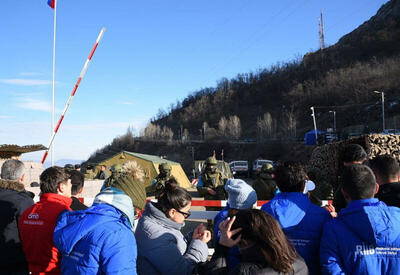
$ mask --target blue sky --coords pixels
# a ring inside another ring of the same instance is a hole
[[[381,5],[387,2],[382,0],[341,0],[331,1],[309,0],[282,0],[278,1],[256,0],[204,0],[200,1],[150,0],[145,1],[127,0],[111,1],[107,0],[59,0],[57,14],[56,98],[57,120],[69,96],[84,63],[102,26],[107,30],[98,48],[55,140],[55,159],[85,159],[97,149],[111,142],[114,137],[125,133],[128,125],[138,132],[160,108],[167,109],[170,104],[201,88],[214,86],[221,77],[233,78],[239,73],[255,71],[281,61],[287,61],[318,48],[318,20],[320,9],[324,14],[326,45],[335,44],[340,37],[354,29],[375,14]],[[8,143],[21,145],[41,143],[46,146],[50,137],[53,22],[53,10],[47,6],[47,0],[1,0],[0,5],[0,62],[0,144]],[[25,154],[24,159],[40,160],[41,153]]]

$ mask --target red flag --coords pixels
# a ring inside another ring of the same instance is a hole
[[[224,155],[224,150],[222,148],[221,155],[222,159]]]
[[[213,157],[216,157],[216,154],[214,149],[213,153]]]
[[[55,1],[57,0],[48,0],[48,4],[53,10],[55,7]]]

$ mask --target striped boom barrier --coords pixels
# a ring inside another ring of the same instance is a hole
[[[52,144],[61,124],[68,109],[77,90],[87,70],[89,64],[97,47],[103,36],[105,31],[105,30],[104,26],[101,30],[91,51],[88,58],[85,63],[82,69],[78,79],[74,87],[65,107],[50,139],[48,148],[45,152],[41,161],[41,164],[45,164],[44,163],[48,155],[49,149],[50,149]]]

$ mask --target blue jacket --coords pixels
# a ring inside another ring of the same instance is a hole
[[[377,200],[379,199],[364,199],[350,202],[347,207],[342,210],[337,218],[327,223],[325,226],[321,243],[321,260],[322,270],[324,274],[400,274],[400,209],[396,207],[389,207],[384,203]]]
[[[96,198],[93,206],[85,210],[65,212],[60,215],[53,235],[54,244],[62,254],[62,261],[61,268],[63,274],[137,274],[136,270],[137,248],[131,222],[128,217],[131,216],[133,209],[131,199],[122,192],[114,188],[107,188],[100,193]]]
[[[277,194],[271,201],[263,205],[262,209],[275,218],[280,224],[284,232],[293,243],[298,253],[305,261],[311,274],[320,274],[319,250],[321,237],[324,224],[331,219],[330,213],[326,210],[311,203],[307,195],[299,192],[282,192]]]
[[[208,255],[208,249],[207,244],[197,239],[192,241],[190,237],[184,237],[180,231],[184,224],[177,223],[171,220],[151,202],[146,205],[142,218],[139,221],[135,232],[135,236],[137,240],[138,248],[138,255],[137,266],[138,274],[142,275],[159,274],[178,274],[180,275],[191,274],[199,262],[205,262]]]
[[[214,247],[217,247],[216,246],[219,241],[221,233],[219,229],[219,224],[225,220],[228,216],[228,212],[230,208],[228,204],[227,206],[216,215],[214,219]],[[230,248],[228,254],[227,253],[228,269],[232,270],[241,262],[240,257],[240,252],[238,246],[233,246],[235,247]]]

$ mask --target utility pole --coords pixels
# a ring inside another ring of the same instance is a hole
[[[324,31],[323,18],[322,11],[320,11],[319,26],[319,45],[321,50],[324,50],[325,46],[324,35]]]
[[[336,131],[336,111],[329,111],[329,113],[333,113],[334,123],[333,128],[335,133]]]
[[[381,94],[382,110],[382,123],[383,133],[385,130],[385,122],[384,107],[384,92],[374,91],[374,93]]]
[[[313,117],[314,129],[315,133],[316,145],[318,145],[318,136],[317,131],[316,120],[315,115],[314,108],[313,106],[311,107],[310,108],[312,112],[312,115],[311,116]]]

